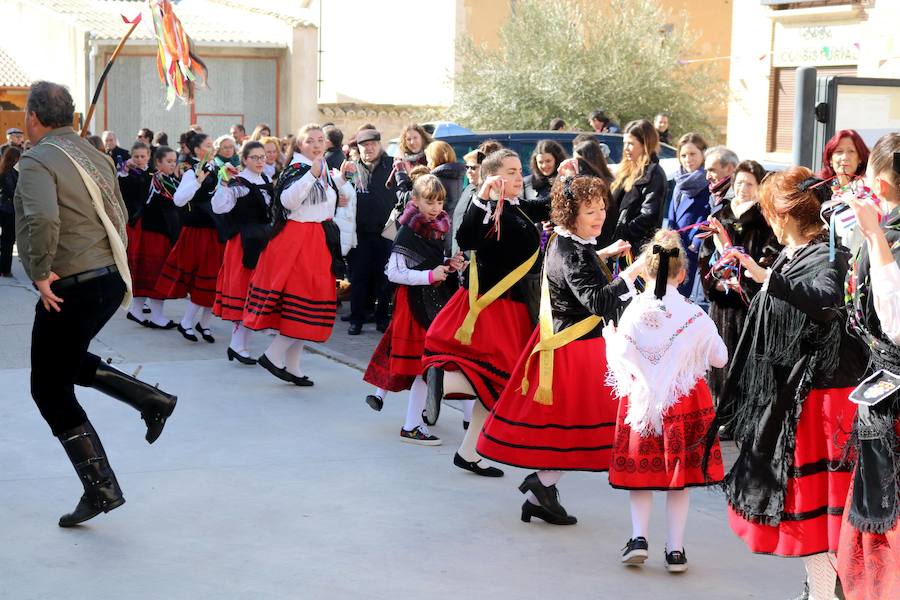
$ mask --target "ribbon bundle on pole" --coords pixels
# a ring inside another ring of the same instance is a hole
[[[206,85],[208,71],[206,65],[197,55],[192,40],[185,32],[169,0],[149,0],[158,49],[157,58],[157,68],[160,79],[166,87],[167,108],[171,108],[177,96],[187,103],[193,103],[196,84]]]

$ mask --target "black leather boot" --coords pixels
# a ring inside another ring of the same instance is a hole
[[[427,425],[433,426],[437,423],[439,416],[444,393],[443,386],[443,370],[431,366],[426,372],[427,390],[425,409],[423,413],[423,419]]]
[[[568,514],[559,502],[559,494],[556,485],[543,486],[536,472],[526,477],[524,481],[520,484],[519,489],[523,494],[529,491],[534,495],[543,508],[561,518],[565,518]]]
[[[163,392],[157,388],[128,375],[101,361],[98,367],[91,387],[121,401],[139,411],[148,428],[145,438],[151,444],[161,435],[167,419],[173,412],[177,401],[177,397]]]
[[[62,516],[59,521],[59,527],[71,527],[88,520],[103,512],[108,512],[122,505],[125,501],[115,476],[107,460],[104,449],[96,432],[90,422],[86,421],[83,425],[67,431],[58,436],[84,487],[84,492],[73,512]]]

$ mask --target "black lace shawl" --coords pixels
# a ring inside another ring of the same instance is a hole
[[[854,425],[852,439],[858,465],[854,474],[853,491],[848,519],[851,524],[860,531],[884,533],[892,529],[900,514],[900,441],[897,437],[895,424],[900,416],[900,394],[895,394],[873,407],[860,406]],[[871,294],[870,266],[868,248],[865,244],[861,249],[850,277],[853,302],[849,319],[850,327],[872,351],[866,377],[882,368],[900,375],[900,348],[883,334]],[[895,210],[889,217],[884,227],[895,261],[900,263],[900,211]]]
[[[849,263],[849,253],[843,248],[838,249],[835,261],[830,261],[827,238],[820,237],[797,250],[792,260],[783,250],[774,263],[767,287],[753,298],[723,393],[733,395],[736,411],[734,432],[740,446],[739,457],[723,483],[729,503],[736,512],[751,521],[777,527],[782,518],[788,477],[792,469],[797,426],[805,399],[812,388],[831,387],[825,383],[838,367],[845,320],[843,286]]]
[[[410,227],[403,225],[398,231],[392,251],[404,257],[408,268],[416,270],[431,270],[444,263],[444,239],[428,240],[414,232]],[[426,330],[443,307],[458,288],[458,277],[450,276],[439,285],[424,285],[408,286],[407,291],[408,305],[415,320]]]

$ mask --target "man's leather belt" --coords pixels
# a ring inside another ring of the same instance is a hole
[[[55,281],[51,286],[57,290],[63,290],[108,274],[118,273],[118,268],[114,265],[109,266],[68,276]]]

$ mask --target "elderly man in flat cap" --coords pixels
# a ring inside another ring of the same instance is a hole
[[[92,387],[139,411],[147,427],[146,440],[152,444],[159,436],[176,403],[176,398],[117,370],[88,351],[89,344],[120,306],[128,306],[131,282],[126,253],[126,211],[112,160],[77,135],[72,129],[74,102],[66,87],[41,80],[32,85],[26,107],[26,132],[35,145],[21,156],[20,175],[14,199],[19,256],[25,271],[41,295],[35,309],[31,354],[31,395],[53,434],[59,439],[85,489],[74,511],[59,518],[60,527],[71,527],[124,504],[124,497],[97,434],[75,396],[75,385]]]
[[[24,151],[24,134],[22,130],[16,127],[12,127],[6,130],[6,137],[7,143],[0,146],[0,158],[3,155],[8,147],[13,146],[17,147],[20,151]]]

